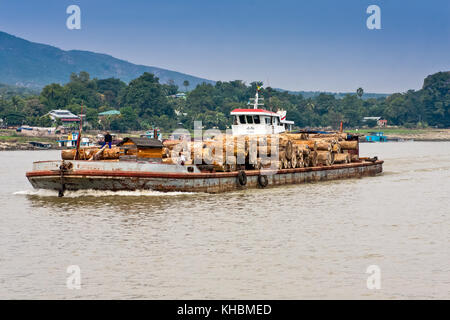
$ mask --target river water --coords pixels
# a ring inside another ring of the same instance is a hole
[[[55,192],[33,190],[24,176],[33,161],[59,158],[58,151],[32,151],[0,152],[0,298],[113,299],[230,299],[234,298],[263,299],[308,299],[312,298],[383,299],[450,298],[450,142],[405,142],[401,143],[361,144],[361,155],[376,155],[385,160],[384,173],[376,177],[243,191],[216,195],[179,193],[135,192],[68,192],[65,198],[57,198]],[[69,266],[79,266],[81,289],[68,289],[66,282],[74,274],[66,273]],[[368,288],[367,279],[375,275],[381,288]],[[365,273],[370,265],[376,265],[376,274]]]

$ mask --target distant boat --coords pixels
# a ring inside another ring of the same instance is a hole
[[[59,147],[72,148],[76,148],[78,137],[79,132],[73,132],[67,136],[67,139],[62,139],[57,141],[59,146]],[[93,146],[93,144],[90,140],[89,138],[81,138],[81,147],[86,147]]]
[[[162,134],[159,128],[153,128],[147,131],[143,134],[140,135],[141,138],[157,139],[161,141],[162,141]]]
[[[42,149],[50,149],[52,146],[53,145],[49,143],[45,143],[32,141],[28,143],[34,147]]]
[[[365,136],[365,141],[368,142],[385,142],[387,141],[387,137],[386,136],[385,137],[383,132],[370,132],[369,134]]]

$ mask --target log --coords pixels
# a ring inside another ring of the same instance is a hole
[[[341,148],[340,143],[335,143],[332,148],[332,152],[335,153],[339,154],[340,152],[341,154]]]
[[[317,145],[317,150],[324,151],[330,151],[332,150],[332,146],[330,142],[329,142],[325,140],[321,139],[316,141]]]
[[[342,150],[358,150],[358,141],[356,140],[352,141],[341,141],[340,144]]]
[[[271,146],[259,146],[257,147],[258,155],[259,156],[271,156]]]
[[[163,146],[169,149],[170,150],[171,150],[176,146],[186,140],[167,140],[163,142]]]
[[[300,154],[297,159],[297,166],[298,168],[302,168],[305,167],[305,156],[304,158],[303,154]]]
[[[96,160],[98,160],[102,155],[106,147],[106,143],[105,145],[94,154],[93,154],[91,158],[89,158],[89,161]]]
[[[298,146],[308,146],[310,150],[312,150],[316,151],[317,149],[317,142],[313,140],[293,140],[292,143]]]
[[[338,153],[334,154],[334,163],[339,164],[343,163],[345,164],[350,162],[351,160],[350,155],[347,153]]]
[[[283,134],[290,139],[295,140],[307,140],[308,138],[308,134],[304,133],[295,134],[293,133],[285,133],[287,134]]]
[[[99,149],[100,148],[92,147],[88,147],[86,148],[80,148],[79,151],[79,160],[87,160],[91,158]],[[76,149],[69,149],[67,150],[61,150],[61,156],[62,160],[74,160],[76,152]]]
[[[165,147],[163,147],[162,152],[162,158],[169,158],[170,156],[170,152],[169,148]]]
[[[310,138],[316,139],[317,138],[326,138],[324,139],[330,138],[334,138],[338,140],[338,141],[343,140],[345,140],[347,137],[347,133],[343,133],[337,132],[336,133],[328,134],[320,134],[322,133],[314,134],[310,135]]]
[[[321,165],[330,166],[332,163],[331,152],[327,151],[319,151],[317,152],[317,156],[318,164]]]
[[[359,162],[360,160],[358,155],[356,154],[350,154],[350,158],[351,162]]]
[[[295,156],[297,155],[293,156],[291,160],[290,159],[291,167],[292,168],[297,168],[297,156]]]
[[[284,157],[282,158],[280,158],[281,164],[282,169],[288,169],[289,167],[289,165],[288,160]]]
[[[311,152],[308,157],[308,166],[311,167],[316,167],[318,164],[318,158],[317,160],[318,155],[317,151],[311,151]]]
[[[117,147],[109,149],[110,148],[105,148],[106,146],[105,144],[104,149],[103,153],[102,151],[100,158],[99,156],[98,159],[107,160],[119,159],[120,153],[120,148]]]

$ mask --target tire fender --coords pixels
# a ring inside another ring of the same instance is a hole
[[[242,171],[239,171],[237,177],[237,181],[240,186],[245,186],[247,183],[247,176],[244,170],[240,170]]]
[[[267,187],[268,183],[268,179],[267,175],[259,175],[257,179],[258,185],[262,188],[263,188]]]

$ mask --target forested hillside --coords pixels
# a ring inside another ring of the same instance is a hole
[[[246,106],[250,98],[254,96],[257,83],[246,85],[243,81],[219,82],[213,84],[201,84],[186,94],[186,99],[173,96],[179,91],[176,85],[161,84],[156,76],[147,72],[127,84],[118,79],[91,79],[87,71],[71,75],[69,82],[65,85],[53,84],[45,86],[39,95],[19,95],[0,97],[0,117],[6,125],[52,125],[49,119],[43,116],[51,109],[68,109],[75,113],[80,113],[82,101],[90,128],[122,131],[133,130],[145,130],[155,125],[168,131],[178,127],[193,128],[193,121],[201,120],[206,128],[218,127],[223,130],[231,124],[229,114],[232,109]],[[416,91],[412,90],[405,93],[396,93],[387,97],[362,99],[363,91],[360,87],[354,94],[348,94],[341,98],[337,98],[332,94],[320,94],[315,97],[305,98],[300,94],[292,94],[273,89],[269,87],[262,89],[266,108],[271,110],[284,109],[288,111],[288,119],[292,120],[300,127],[337,127],[342,120],[346,128],[363,126],[362,118],[366,116],[380,116],[388,120],[388,124],[412,127],[450,127],[450,72],[440,72],[429,76],[425,79],[422,89]],[[121,116],[113,117],[99,124],[98,113],[113,109],[120,110]]]
[[[192,89],[198,84],[205,82],[215,83],[212,81],[174,71],[151,66],[138,65],[104,54],[87,51],[75,50],[65,51],[53,46],[32,42],[0,31],[0,83],[12,85],[19,85],[32,88],[41,88],[50,83],[64,84],[72,72],[87,71],[93,76],[101,79],[114,76],[127,83],[145,72],[149,72],[158,76],[161,82],[166,83],[172,82],[180,86],[184,86],[183,82],[188,81],[187,88]]]

